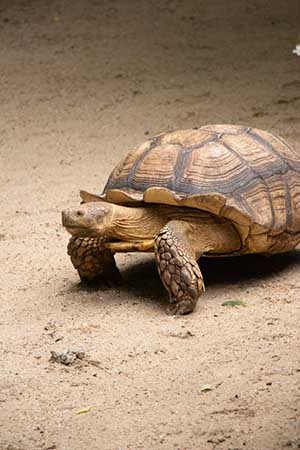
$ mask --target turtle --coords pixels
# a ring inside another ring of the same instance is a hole
[[[161,280],[169,295],[169,313],[177,315],[191,313],[205,288],[198,261],[200,257],[215,257],[262,253],[267,254],[286,252],[295,248],[300,241],[300,156],[281,136],[257,128],[234,125],[205,125],[204,126],[160,133],[134,149],[117,165],[110,175],[102,193],[96,194],[80,191],[82,202],[78,207],[66,209],[62,214],[62,224],[72,236],[68,245],[68,254],[82,281],[92,282],[100,278],[110,283],[118,283],[121,278],[113,256],[117,252],[153,252]]]

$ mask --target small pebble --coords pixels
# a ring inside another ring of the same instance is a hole
[[[51,351],[51,355],[50,360],[64,365],[70,365],[72,364],[78,359],[82,360],[85,356],[85,352],[82,350],[74,350],[68,349],[61,353],[58,353],[54,351]]]

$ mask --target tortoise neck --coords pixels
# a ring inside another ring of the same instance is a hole
[[[113,215],[111,221],[112,237],[127,241],[140,241],[154,238],[161,229],[171,220],[181,220],[189,222],[201,219],[201,222],[209,224],[220,220],[210,213],[203,211],[187,207],[156,204],[150,204],[144,207],[134,207],[124,206],[113,204]]]
[[[168,221],[167,216],[161,213],[161,211],[156,208],[151,206],[143,207],[131,207],[118,205],[114,205],[112,220],[113,237],[126,241],[136,241],[154,238],[159,231]]]

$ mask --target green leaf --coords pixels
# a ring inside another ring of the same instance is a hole
[[[222,303],[222,306],[229,306],[234,307],[241,306],[245,307],[247,306],[245,302],[242,300],[228,300],[230,301],[226,301]]]

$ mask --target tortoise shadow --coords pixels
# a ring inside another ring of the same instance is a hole
[[[239,285],[248,282],[267,280],[279,274],[283,274],[295,267],[300,267],[300,250],[295,250],[288,253],[273,255],[248,255],[232,257],[212,258],[201,258],[199,262],[205,283],[207,289],[219,286]],[[164,310],[169,302],[167,293],[163,286],[158,273],[154,258],[148,258],[145,260],[141,260],[128,262],[122,269],[122,273],[123,283],[117,287],[120,294],[126,294],[132,298],[137,298],[147,303],[151,303]],[[69,292],[75,292],[86,291],[90,293],[101,290],[109,290],[108,286],[88,286],[83,283],[80,283],[68,289]]]
[[[288,253],[272,255],[248,255],[232,257],[210,258],[202,258],[199,262],[204,279],[206,288],[213,287],[220,285],[237,285],[249,281],[258,281],[267,280],[279,274],[282,274],[290,270],[294,267],[300,267],[300,250],[295,250]],[[132,295],[149,299],[150,297],[157,302],[162,303],[161,298],[166,299],[163,303],[167,303],[167,298],[166,292],[159,277],[154,259],[133,264],[123,269],[122,274],[124,281],[124,285],[120,288],[127,291]]]
[[[290,270],[294,267],[300,266],[300,251],[294,249],[292,252],[270,255],[264,255],[260,254],[254,255],[246,255],[233,257],[215,258],[203,258],[201,261],[201,269],[207,286],[230,284],[237,284],[245,282],[251,279],[256,281],[267,280],[279,274],[282,274]]]

